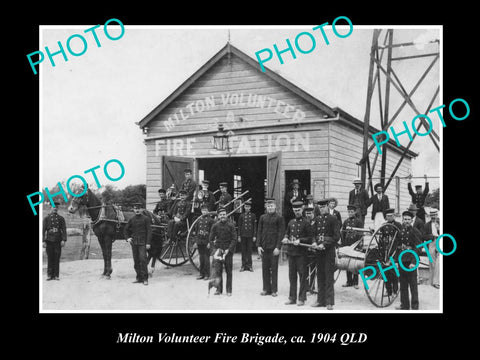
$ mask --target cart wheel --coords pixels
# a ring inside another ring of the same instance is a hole
[[[186,234],[179,233],[173,240],[168,238],[166,229],[164,229],[162,237],[162,248],[159,255],[158,260],[163,264],[172,267],[180,266],[186,263],[189,259],[186,249]]]
[[[200,260],[198,251],[199,250],[194,247],[195,241],[194,236],[192,231],[195,225],[203,216],[209,215],[211,214],[207,214],[205,215],[201,215],[195,219],[195,220],[192,224],[188,232],[186,240],[186,248],[188,251],[188,257],[190,262],[194,267],[197,271],[200,271]]]
[[[386,282],[379,269],[377,262],[381,264],[382,268],[388,267],[389,259],[394,253],[396,249],[395,241],[399,230],[394,224],[387,223],[380,226],[374,233],[371,238],[365,254],[365,267],[370,266],[374,267],[377,275],[374,278],[367,280],[368,290],[365,286],[366,293],[371,303],[378,307],[386,307],[392,304],[398,295],[398,278],[393,269],[385,272]],[[369,276],[367,270],[364,275]]]

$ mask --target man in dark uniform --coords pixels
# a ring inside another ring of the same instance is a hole
[[[399,264],[398,269],[400,274],[399,278],[400,286],[400,307],[397,307],[398,310],[409,310],[411,305],[412,310],[419,310],[419,307],[417,276],[417,269],[406,272]],[[413,215],[409,210],[402,212],[403,223],[398,235],[400,247],[397,251],[395,260],[398,262],[400,253],[406,249],[410,249],[414,251],[418,254],[419,250],[417,247],[421,242],[422,237],[419,231],[412,226],[412,221]],[[418,265],[415,257],[412,253],[408,252],[402,255],[401,262],[405,268],[411,269]],[[409,290],[410,288],[411,300],[409,302]]]
[[[197,183],[193,180],[192,176],[192,170],[187,168],[184,171],[185,180],[183,182],[180,190],[185,190],[187,195],[186,200],[188,201],[192,201],[194,197],[194,194],[198,189]]]
[[[293,202],[295,202],[299,201],[304,202],[305,200],[303,192],[300,189],[300,183],[298,179],[293,179],[292,183],[290,185],[291,189],[290,190],[286,192],[285,199],[285,209],[286,207],[285,216],[285,221],[288,223],[293,217],[294,219],[294,213],[291,206],[292,206]]]
[[[342,228],[342,246],[351,246],[361,238],[362,234],[356,231],[350,230],[346,228],[350,227],[357,228],[362,228],[363,225],[361,221],[356,215],[356,205],[347,205],[347,209],[348,217],[344,222]],[[346,271],[347,282],[341,286],[345,287],[349,287],[353,286],[355,289],[358,289],[358,273],[353,273],[349,271]]]
[[[314,282],[317,280],[313,276],[309,276],[310,274],[314,275],[314,270],[316,267],[316,256],[314,251],[307,251],[306,260],[306,266],[307,290],[310,294],[314,293],[315,286]],[[304,218],[308,221],[311,228],[310,235],[311,239],[310,244],[314,241],[314,230],[315,219],[314,208],[312,204],[308,204],[310,205],[305,205],[303,210]]]
[[[136,280],[134,283],[143,283],[144,285],[148,285],[147,254],[147,250],[150,250],[151,238],[151,220],[146,216],[141,213],[141,204],[134,204],[133,207],[135,214],[127,223],[124,230],[124,234],[127,242],[131,244],[134,263],[134,268],[136,272]]]
[[[360,179],[356,178],[353,182],[355,188],[349,192],[349,200],[348,205],[355,205],[357,209],[357,216],[362,222],[363,225],[365,221],[365,217],[367,213],[367,204],[369,197],[367,190],[362,188],[362,183]]]
[[[316,218],[314,232],[315,238],[314,247],[317,251],[317,278],[318,294],[317,301],[311,306],[315,307],[326,306],[328,310],[332,310],[334,303],[334,284],[335,258],[335,248],[340,237],[340,228],[336,218],[328,213],[327,203],[328,199],[323,199],[318,202],[322,214]]]
[[[225,208],[219,208],[217,212],[219,220],[212,226],[209,237],[209,241],[213,244],[213,253],[218,249],[222,249],[224,252],[224,264],[226,275],[226,288],[227,296],[231,296],[232,292],[232,278],[233,258],[236,242],[236,232],[234,223],[227,220],[227,213]],[[218,287],[215,295],[220,295],[223,291],[223,283],[222,276],[220,276],[219,290]],[[219,273],[222,274],[223,270]]]
[[[210,184],[209,180],[204,179],[202,182],[203,199],[201,205],[206,204],[208,207],[208,211],[214,211],[215,209],[215,198],[212,192],[208,189]]]
[[[263,289],[260,295],[264,296],[267,295],[277,296],[278,286],[278,262],[280,253],[281,243],[284,236],[285,229],[284,220],[276,211],[276,207],[275,200],[269,197],[266,201],[266,213],[261,215],[257,227],[257,235],[258,251],[262,258],[262,271]]]
[[[54,280],[59,280],[59,266],[61,254],[61,249],[64,245],[67,239],[66,225],[65,220],[62,216],[58,215],[58,203],[52,203],[53,207],[51,213],[44,218],[43,223],[43,246],[46,250],[48,260],[47,271],[47,281]]]
[[[425,188],[422,192],[422,185],[415,185],[415,192],[413,192],[411,181],[411,175],[407,185],[409,193],[411,197],[411,202],[417,206],[418,210],[416,216],[425,222],[425,211],[424,206],[425,200],[429,192],[429,184],[426,174],[425,177]]]
[[[166,198],[166,190],[162,189],[159,189],[158,192],[160,199],[160,200],[156,205],[152,213],[158,216],[168,214],[169,210],[170,210],[171,202],[170,200]]]
[[[210,276],[210,250],[212,246],[209,241],[209,237],[211,228],[214,223],[214,220],[209,214],[208,204],[201,204],[201,212],[202,216],[196,223],[192,231],[195,238],[195,242],[199,254],[200,266],[200,274],[197,280],[202,280],[200,279],[208,280]]]
[[[248,270],[253,272],[252,263],[252,252],[253,244],[256,240],[257,222],[255,213],[251,213],[251,201],[244,202],[244,213],[240,214],[238,221],[238,241],[241,245],[241,253],[242,265],[240,271]]]
[[[289,221],[284,239],[282,240],[282,244],[287,244],[287,248],[290,288],[288,301],[284,304],[289,305],[297,303],[298,306],[303,306],[306,300],[307,283],[306,280],[306,266],[307,248],[299,245],[300,243],[311,244],[312,240],[311,234],[312,230],[309,220],[302,216],[303,206],[303,201],[297,201],[292,204],[295,217]],[[298,295],[298,303],[297,300],[297,275],[298,277],[299,288]]]
[[[187,194],[185,190],[180,190],[179,192],[180,198],[175,200],[175,201],[171,208],[170,214],[172,218],[168,223],[167,232],[168,237],[173,241],[181,232],[185,232],[187,229],[187,225],[186,220],[191,212],[191,203],[186,200]]]
[[[232,199],[233,199],[231,195],[227,192],[228,183],[226,182],[222,182],[219,184],[220,192],[220,196],[218,201],[216,202],[218,203],[217,208],[218,209],[222,207],[225,207],[227,214],[231,212],[233,209],[233,203],[231,203]]]
[[[389,227],[384,227],[381,232],[380,239],[389,239],[389,241],[381,244],[386,247],[388,252],[388,248],[396,249],[399,246],[398,233],[395,239],[395,243],[391,245],[390,241],[395,235],[396,229]],[[387,281],[385,285],[387,292],[387,296],[391,296],[398,291],[398,277],[395,272],[388,271],[385,274]],[[395,209],[391,208],[385,210],[386,223],[393,225],[397,227],[399,232],[403,225],[395,220]]]

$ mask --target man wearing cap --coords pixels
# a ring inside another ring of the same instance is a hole
[[[348,217],[343,223],[341,232],[342,238],[342,246],[350,246],[362,238],[362,234],[356,231],[347,228],[361,228],[363,225],[360,219],[355,216],[356,212],[356,205],[347,205],[347,209]],[[355,273],[348,271],[346,273],[347,280],[343,287],[350,287],[352,286],[356,289],[358,289],[358,272]]]
[[[43,221],[43,246],[46,250],[48,260],[47,271],[47,281],[54,280],[59,280],[59,268],[61,253],[61,249],[64,245],[67,239],[67,235],[65,219],[62,216],[58,215],[58,209],[59,203],[52,203],[53,207],[51,213],[46,216]]]
[[[401,262],[404,268],[411,270],[412,271],[405,271],[399,263],[398,269],[400,276],[399,275],[400,291],[400,307],[395,308],[401,310],[409,310],[411,306],[412,310],[418,310],[419,306],[417,276],[417,269],[414,267],[418,266],[416,257],[410,252],[404,252],[401,258]],[[402,252],[407,249],[412,250],[418,254],[420,250],[416,247],[421,243],[422,236],[418,230],[412,226],[412,221],[413,215],[409,210],[402,212],[403,223],[397,236],[399,246],[394,257],[397,263],[400,261],[399,257]],[[409,298],[409,290],[410,288],[411,302]],[[386,271],[394,271],[393,269]]]
[[[300,189],[300,181],[297,179],[293,179],[293,180],[290,185],[291,189],[291,190],[287,191],[285,197],[285,206],[286,210],[285,213],[285,217],[286,221],[288,221],[294,217],[294,213],[291,207],[292,203],[298,201],[304,202],[304,197],[303,193]]]
[[[256,240],[256,232],[257,224],[256,215],[251,212],[251,201],[246,201],[244,204],[244,212],[239,216],[238,223],[238,241],[241,245],[241,253],[242,265],[240,271],[248,270],[253,272],[252,263],[252,252],[253,244]]]
[[[326,306],[328,310],[332,310],[334,303],[334,282],[335,260],[335,248],[340,237],[340,227],[336,218],[328,213],[327,199],[317,201],[321,211],[321,215],[317,217],[314,229],[315,240],[313,244],[316,251],[317,249],[317,284],[318,292],[317,301],[311,306],[316,307]]]
[[[350,191],[349,196],[349,200],[348,205],[355,205],[357,209],[357,216],[362,222],[363,225],[365,221],[365,217],[367,213],[367,204],[369,197],[368,192],[362,188],[362,183],[360,179],[357,178],[353,180],[354,189]]]
[[[307,248],[299,245],[300,243],[305,244],[311,244],[312,240],[312,229],[309,221],[302,216],[303,206],[303,201],[297,201],[292,204],[295,218],[289,221],[282,244],[286,244],[288,257],[289,279],[290,287],[288,300],[285,305],[297,304],[299,306],[303,306],[306,300],[307,283],[306,280],[306,266]],[[297,275],[298,277],[299,290],[297,302]]]
[[[197,280],[203,279],[207,281],[210,276],[210,250],[212,246],[209,242],[209,237],[211,228],[214,223],[213,219],[209,214],[208,204],[201,204],[201,216],[194,226],[192,230],[192,234],[193,234],[199,255],[200,267],[200,274]]]
[[[399,246],[398,233],[395,237],[395,234],[399,232],[402,227],[401,223],[395,220],[395,209],[391,208],[385,210],[385,223],[393,225],[397,228],[396,229],[392,227],[382,227],[380,239],[388,239],[388,241],[378,243],[384,246],[384,252],[388,252],[388,249],[395,249]],[[387,291],[387,296],[391,296],[398,292],[398,277],[395,272],[388,271],[384,274],[388,281],[384,283]],[[395,238],[395,243],[391,244],[390,241]]]
[[[187,195],[186,191],[182,189],[179,193],[180,198],[175,200],[175,201],[171,208],[170,214],[172,218],[168,223],[167,232],[169,238],[173,239],[177,236],[179,232],[183,232],[187,230],[187,226],[186,221],[191,212],[191,203],[187,199]]]
[[[192,175],[192,170],[188,168],[184,170],[184,174],[185,178],[183,182],[182,181],[181,190],[185,190],[187,195],[186,199],[187,201],[191,201],[193,200],[195,191],[198,189],[197,183],[193,180]]]
[[[215,209],[215,199],[214,195],[209,189],[209,184],[210,184],[209,180],[205,179],[206,180],[203,180],[201,185],[204,196],[203,194],[203,199],[201,205],[207,205],[208,211],[214,211]]]
[[[257,227],[257,236],[258,252],[262,259],[262,271],[263,289],[260,295],[264,296],[267,295],[277,296],[278,286],[278,263],[282,239],[283,239],[285,230],[284,219],[276,211],[276,206],[274,198],[266,198],[266,213],[261,215]]]
[[[222,266],[224,265],[226,276],[226,288],[227,296],[231,296],[232,292],[232,278],[233,258],[236,242],[236,232],[234,223],[227,220],[227,212],[225,208],[222,207],[217,210],[219,221],[212,225],[209,237],[209,241],[213,246],[213,253],[218,249],[224,250],[224,262]],[[220,276],[220,284],[215,294],[220,295],[223,291],[223,283],[222,276]],[[220,275],[223,271],[221,269]]]
[[[225,207],[225,208],[228,214],[229,213],[233,210],[233,204],[232,200],[233,200],[232,196],[227,192],[228,184],[227,182],[222,182],[219,184],[220,192],[220,196],[218,201],[217,202],[217,209],[222,208],[220,207]]]
[[[432,209],[429,214],[431,220],[427,222],[424,227],[423,239],[424,241],[431,240],[431,241],[428,245],[428,250],[433,260],[432,262],[429,262],[430,285],[438,289],[440,287],[439,282],[439,270],[438,261],[439,253],[436,247],[436,240],[440,234],[440,220],[438,216],[438,209]]]
[[[147,253],[150,248],[152,231],[151,233],[151,219],[141,213],[141,204],[135,203],[133,207],[135,215],[127,222],[124,231],[126,241],[131,244],[134,263],[134,268],[136,272],[136,281],[133,283],[142,283],[148,285]]]
[[[308,194],[307,196],[306,194],[305,200],[304,213],[306,208],[312,208],[313,210],[314,217],[315,217],[321,214],[320,213],[318,206],[315,204],[314,199],[312,194]],[[291,219],[290,217],[289,221]]]
[[[422,192],[422,185],[415,185],[415,192],[413,191],[411,181],[411,176],[410,174],[407,187],[410,195],[412,204],[415,204],[418,209],[416,216],[420,218],[425,223],[425,211],[424,206],[425,200],[429,192],[429,184],[428,179],[426,175],[424,175],[425,181],[425,188]]]
[[[168,214],[170,209],[171,204],[170,200],[166,198],[166,190],[164,189],[159,189],[158,192],[160,199],[158,203],[156,205],[152,213],[158,216],[162,216]]]
[[[377,194],[368,199],[366,203],[367,207],[372,205],[372,219],[374,222],[374,230],[378,229],[385,221],[384,213],[386,209],[390,208],[389,204],[389,200],[387,195],[383,194],[383,188],[382,184],[378,183],[374,185],[374,189]]]

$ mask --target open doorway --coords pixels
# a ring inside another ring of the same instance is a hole
[[[218,158],[197,158],[199,174],[201,171],[203,179],[208,179],[210,183],[209,189],[213,192],[219,188],[219,183],[224,181],[228,183],[228,191],[234,198],[249,189],[249,192],[241,198],[245,201],[252,197],[252,212],[256,214],[258,219],[260,215],[264,213],[265,185],[267,176],[266,171],[266,156],[256,156],[254,157],[240,157]],[[239,213],[235,213],[233,218],[238,219]],[[218,199],[218,192],[215,197]]]

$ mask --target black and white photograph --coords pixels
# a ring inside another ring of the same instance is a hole
[[[213,3],[189,18],[186,11],[159,11],[136,4],[127,11],[119,6],[66,13],[29,13],[14,58],[22,70],[22,106],[9,107],[26,113],[17,124],[18,144],[30,151],[10,150],[5,155],[23,164],[26,182],[18,196],[28,236],[22,235],[16,258],[9,237],[4,238],[8,257],[18,261],[19,276],[12,279],[24,289],[16,295],[27,303],[7,326],[21,324],[27,331],[15,340],[25,345],[37,340],[55,358],[78,350],[90,357],[96,350],[138,357],[145,351],[159,355],[178,355],[192,348],[196,354],[227,357],[245,349],[249,356],[278,350],[286,355],[350,355],[431,354],[442,350],[444,344],[472,345],[474,337],[462,323],[474,316],[476,266],[475,227],[475,191],[476,98],[471,89],[476,79],[474,26],[466,21],[467,10],[458,6],[426,11],[399,3],[380,6],[372,3],[359,12],[343,4],[334,11],[305,5],[290,4],[283,17],[236,4],[213,11]]]
[[[50,190],[37,207],[44,220],[41,235],[43,241],[40,303],[42,311],[262,312],[377,311],[414,311],[433,312],[442,310],[441,255],[434,242],[442,232],[441,123],[430,111],[442,108],[442,30],[440,26],[355,27],[347,17],[338,17],[328,26],[245,27],[241,26],[188,26],[184,27],[128,26],[116,18],[99,27],[41,27],[41,44],[53,47],[56,39],[64,39],[68,63],[61,52],[50,57],[56,64],[39,63],[41,119],[41,180]],[[94,30],[101,47],[89,36]],[[430,114],[428,121],[418,114]]]

